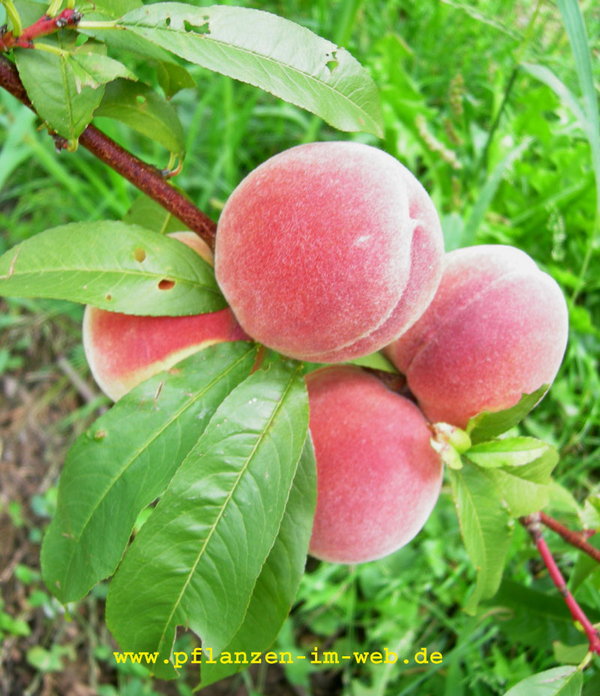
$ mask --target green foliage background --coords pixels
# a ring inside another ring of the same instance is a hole
[[[577,69],[559,11],[553,2],[541,2],[533,25],[536,1],[490,0],[475,2],[388,0],[384,3],[356,0],[306,2],[232,2],[276,12],[349,49],[370,71],[381,91],[386,140],[336,133],[317,118],[256,89],[192,66],[190,71],[200,86],[180,92],[172,100],[183,125],[187,158],[177,183],[215,220],[229,194],[246,173],[282,149],[314,139],[352,138],[382,147],[408,166],[429,190],[439,210],[448,248],[478,243],[508,243],[523,249],[559,281],[569,302],[571,332],[565,362],[548,396],[518,430],[556,445],[562,456],[555,475],[560,483],[547,510],[575,528],[588,518],[595,524],[592,505],[582,502],[597,494],[600,451],[600,286],[599,235],[595,233],[596,187],[589,141],[565,100],[518,63],[524,62],[549,69],[578,96]],[[475,577],[463,546],[447,486],[425,530],[410,545],[382,561],[353,568],[311,563],[301,586],[297,605],[275,648],[308,654],[316,645],[339,652],[389,649],[411,659],[409,666],[310,665],[307,661],[285,667],[285,678],[308,693],[342,693],[349,696],[503,694],[523,677],[573,659],[565,647],[585,643],[584,636],[576,631],[523,529],[515,528],[506,578],[498,595],[471,617],[461,610]],[[56,155],[51,138],[37,129],[36,118],[6,93],[0,92],[0,252],[42,230],[70,222],[123,217],[137,196],[134,188],[83,150]],[[80,375],[90,381],[76,328],[83,309],[65,302],[9,300],[0,305],[0,374],[22,379],[31,349],[32,326],[48,343],[48,372],[54,370],[53,357],[64,354]],[[565,574],[574,576],[577,596],[597,622],[600,617],[600,571],[586,575],[577,553],[552,536],[551,543]],[[166,150],[109,119],[97,118],[97,125],[137,155],[164,168],[169,161]],[[129,668],[113,676],[99,691],[103,696],[164,693],[140,668]],[[32,670],[60,672],[70,660],[68,641],[60,649],[49,642],[28,657]],[[600,5],[590,0],[581,4],[588,30],[596,90],[600,81]],[[24,591],[47,608],[48,622],[61,621],[34,568],[18,566]],[[99,396],[62,425],[78,434],[106,401]],[[264,672],[238,677],[252,694],[274,693]],[[38,533],[52,510],[57,473],[39,501]],[[3,614],[0,605],[0,635],[11,636],[27,633],[18,616]],[[411,657],[422,647],[443,652],[443,664],[418,666]],[[99,634],[94,659],[106,675],[114,670]],[[600,673],[595,665],[586,672],[585,695],[600,693]],[[1,499],[5,511],[17,525],[23,501]],[[155,80],[153,68],[147,65],[147,81]],[[181,694],[191,693],[183,682],[177,686]],[[58,340],[50,325],[63,327]],[[90,601],[101,601],[101,586]],[[186,639],[179,649],[190,649]]]

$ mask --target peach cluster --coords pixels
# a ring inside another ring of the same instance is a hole
[[[115,401],[142,381],[208,345],[221,341],[253,340],[293,358],[318,363],[342,363],[381,349],[404,375],[416,403],[390,390],[371,372],[349,365],[327,366],[307,374],[311,432],[317,460],[317,506],[309,553],[323,560],[352,564],[380,558],[407,544],[424,525],[438,498],[442,476],[441,458],[431,446],[430,422],[445,422],[465,429],[470,419],[484,411],[500,411],[515,405],[522,396],[554,381],[566,347],[568,324],[567,306],[559,286],[524,253],[509,246],[478,246],[444,254],[440,222],[430,197],[412,174],[389,155],[363,144],[335,142],[297,146],[270,159],[247,176],[232,194],[221,215],[216,236],[215,273],[230,308],[210,314],[184,317],[135,317],[87,307],[84,322],[84,345],[92,373],[102,389]],[[175,237],[212,263],[212,253],[193,233],[175,233]]]

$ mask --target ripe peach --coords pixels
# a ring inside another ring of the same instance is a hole
[[[252,338],[290,357],[317,362],[340,362],[379,350],[413,324],[431,301],[440,279],[443,244],[440,223],[431,199],[416,178],[393,157],[375,148],[353,142],[326,142],[296,146],[269,159],[246,177],[230,196],[220,217],[216,240],[216,274],[219,285],[242,327]]]
[[[494,412],[506,409],[516,404],[524,393],[532,393],[543,385],[552,383],[560,366],[568,338],[568,310],[560,287],[550,276],[542,272],[528,255],[512,246],[487,245],[456,250],[446,255],[441,283],[432,302],[417,323],[384,351],[404,374],[425,415],[432,421],[443,421],[464,428],[470,419],[485,410]]]
[[[440,457],[429,444],[432,435],[422,414],[411,401],[387,389],[379,379],[358,367],[350,366],[334,366],[320,369],[307,375],[310,412],[310,430],[314,443],[317,466],[317,506],[309,552],[318,558],[334,562],[352,564],[381,558],[408,543],[422,528],[437,501],[441,485],[443,469]]]
[[[118,313],[87,306],[84,314],[83,331],[83,341],[86,357],[93,375],[98,385],[112,400],[116,401],[141,382],[166,369],[201,349],[222,341],[247,340],[246,336],[229,308],[206,314],[190,316],[135,316]],[[193,232],[177,232],[170,235],[197,251],[206,260],[212,263],[212,253],[206,244]]]

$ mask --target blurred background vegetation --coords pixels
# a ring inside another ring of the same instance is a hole
[[[482,243],[515,244],[559,281],[569,302],[571,331],[566,359],[551,392],[520,428],[557,446],[561,453],[552,503],[547,511],[576,529],[592,517],[587,497],[597,495],[600,464],[600,254],[596,215],[596,184],[589,141],[570,108],[567,89],[580,94],[573,53],[556,4],[550,1],[356,0],[282,0],[278,2],[233,2],[276,12],[348,48],[370,71],[380,90],[385,122],[385,141],[333,131],[315,117],[250,87],[192,66],[199,88],[183,90],[172,99],[187,136],[187,159],[177,182],[214,220],[240,178],[270,156],[303,141],[349,138],[383,147],[412,170],[429,190],[440,212],[448,249]],[[310,561],[294,611],[277,643],[276,650],[378,651],[386,647],[400,655],[400,665],[314,665],[306,662],[249,672],[208,689],[207,694],[300,694],[476,696],[503,694],[523,677],[559,664],[579,662],[586,649],[585,636],[576,630],[525,532],[517,527],[501,592],[471,618],[461,608],[476,576],[463,547],[447,487],[423,532],[407,547],[381,561],[352,568]],[[147,696],[154,694],[190,694],[197,681],[192,671],[176,685],[152,681],[143,666],[114,666],[112,642],[103,624],[103,584],[67,616],[46,591],[39,574],[39,545],[54,508],[60,469],[68,446],[109,403],[92,382],[81,346],[82,307],[59,301],[0,300],[0,695]],[[84,150],[58,154],[33,115],[6,93],[0,93],[0,252],[42,230],[68,222],[123,217],[139,194]],[[590,572],[574,550],[546,534],[562,568],[594,621],[600,620],[600,571]],[[169,155],[157,145],[112,121],[98,118],[95,123],[131,151],[163,168]],[[596,94],[600,80],[600,4],[589,0],[582,2],[593,63]],[[417,665],[411,657],[421,648],[443,653],[443,664]],[[585,696],[600,694],[600,672],[596,662],[586,672]],[[130,66],[155,87],[153,65],[138,65],[132,55]],[[192,647],[191,638],[182,637],[180,651]]]

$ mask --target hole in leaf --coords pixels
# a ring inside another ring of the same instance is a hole
[[[108,294],[106,296],[106,300],[109,301],[113,300],[112,299],[112,295]]]
[[[146,256],[146,255],[145,251],[141,248],[137,248],[134,252],[134,257],[136,261],[141,263],[145,260]]]
[[[169,27],[170,27],[171,23],[171,18],[169,17],[167,17],[165,21],[166,26]]]
[[[338,67],[339,63],[336,59],[336,51],[332,51],[331,58],[330,60],[326,62],[326,66],[329,70],[331,73]]]
[[[137,103],[142,104],[144,104],[146,101],[146,97],[143,95],[137,95],[136,98]]]
[[[210,29],[207,16],[204,18],[205,22],[201,25],[195,26],[186,20],[184,20],[184,27],[185,31],[189,33],[191,32],[200,35],[206,35],[210,34]]]
[[[161,290],[169,290],[173,288],[175,284],[175,282],[171,280],[167,279],[162,279],[158,284],[158,288]]]

